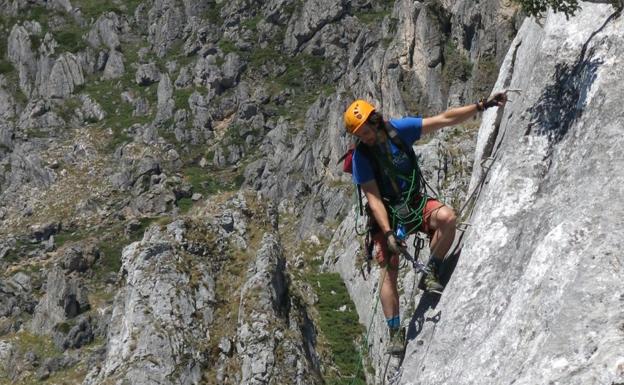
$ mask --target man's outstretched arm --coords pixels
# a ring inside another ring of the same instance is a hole
[[[497,106],[503,106],[507,100],[506,94],[504,93],[497,93],[488,100],[460,107],[450,109],[440,114],[427,118],[423,118],[422,129],[422,133],[427,134],[441,128],[459,124],[487,108]]]

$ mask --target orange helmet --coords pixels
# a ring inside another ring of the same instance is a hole
[[[345,128],[350,134],[354,134],[367,120],[370,115],[375,111],[375,107],[366,101],[359,99],[353,102],[347,109],[344,114]]]

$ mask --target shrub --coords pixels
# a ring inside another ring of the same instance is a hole
[[[460,51],[455,43],[450,39],[446,44],[444,50],[444,60],[445,60],[442,74],[445,84],[449,87],[455,80],[467,81],[470,77],[472,70],[472,64],[468,58]]]
[[[563,12],[567,18],[574,15],[576,11],[580,9],[580,5],[578,4],[578,0],[512,0],[516,3],[520,5],[524,12],[525,12],[530,16],[541,17],[542,13],[546,12],[548,8],[552,9],[555,12]]]
[[[61,31],[55,34],[55,40],[58,42],[61,49],[67,51],[75,53],[76,52],[86,48],[86,44],[82,38],[82,32],[79,30],[74,28],[70,28],[67,30]]]
[[[341,278],[338,273],[321,273],[309,277],[312,286],[316,289],[318,296],[318,309],[320,317],[319,324],[321,330],[327,339],[332,351],[333,360],[340,373],[340,377],[327,376],[327,384],[366,384],[356,344],[362,335],[363,329],[359,322],[355,307]],[[346,304],[348,310],[342,311],[337,310]]]
[[[11,63],[7,61],[3,60],[0,59],[0,74],[7,74],[13,71],[13,67]]]

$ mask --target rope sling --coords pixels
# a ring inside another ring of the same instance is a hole
[[[423,223],[423,212],[427,198],[424,180],[416,159],[412,163],[412,171],[410,176],[401,173],[390,159],[391,155],[388,150],[385,157],[381,157],[381,161],[384,165],[394,193],[394,199],[388,200],[386,206],[388,209],[392,227],[395,231],[402,226],[408,229],[416,229]],[[408,186],[407,190],[402,191],[396,183],[397,178],[403,180]],[[415,202],[413,202],[415,198],[419,199]],[[388,149],[389,151],[389,144],[387,144]]]
[[[427,184],[418,165],[417,157],[410,146],[406,145],[398,135],[396,129],[386,122],[383,127],[388,137],[385,143],[385,148],[379,147],[370,148],[360,142],[357,147],[370,163],[388,213],[392,228],[396,232],[400,227],[405,233],[406,229],[412,231],[420,227],[423,221],[423,212],[428,196],[426,189]],[[411,174],[406,174],[398,170],[392,159],[392,154],[390,143],[394,144],[399,150],[407,155],[411,164]],[[357,186],[356,197],[360,215],[363,214],[360,185]],[[358,216],[356,216],[356,234],[365,235],[372,225],[370,219],[366,227],[360,232],[358,224]],[[397,185],[397,180],[403,181],[407,187],[404,191]],[[386,188],[389,184],[391,191]]]

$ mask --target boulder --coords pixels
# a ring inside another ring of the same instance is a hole
[[[122,53],[115,50],[110,50],[108,56],[102,78],[105,80],[116,79],[122,76],[125,72],[124,61],[124,57]]]
[[[147,64],[141,64],[138,68],[135,76],[135,80],[137,84],[144,86],[152,84],[158,82],[160,79],[160,73],[156,64],[152,62]]]
[[[37,305],[30,326],[31,330],[37,334],[46,334],[53,330],[58,324],[65,322],[90,309],[90,305],[88,301],[87,294],[81,279],[72,274],[68,274],[59,267],[53,267],[48,274],[47,281],[44,289],[45,293]]]

